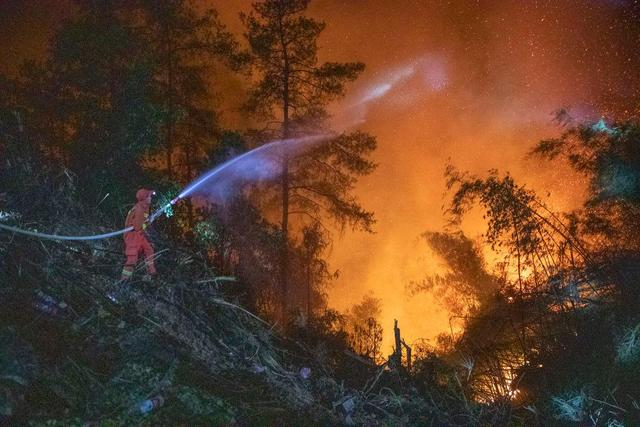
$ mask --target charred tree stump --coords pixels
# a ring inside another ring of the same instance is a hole
[[[397,319],[394,319],[394,331],[395,345],[393,354],[389,358],[390,366],[394,368],[404,368],[402,361],[402,348],[404,347],[406,354],[406,363],[407,361],[406,371],[407,373],[411,371],[412,363],[412,350],[410,346],[402,339]]]

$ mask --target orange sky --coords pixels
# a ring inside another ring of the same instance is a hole
[[[364,206],[376,212],[376,234],[348,233],[336,240],[331,256],[332,266],[342,273],[330,290],[330,303],[341,311],[349,308],[370,291],[383,300],[382,322],[386,348],[391,344],[393,319],[397,318],[408,343],[418,338],[430,338],[449,330],[448,315],[428,294],[409,298],[404,285],[440,268],[419,238],[422,231],[442,229],[445,222],[442,212],[444,186],[443,171],[448,158],[459,168],[481,174],[492,168],[508,171],[536,190],[556,209],[566,209],[579,203],[582,188],[576,177],[557,167],[542,169],[537,162],[524,160],[528,150],[541,138],[557,135],[559,131],[552,122],[552,111],[570,105],[578,117],[597,117],[603,112],[621,113],[638,105],[633,99],[640,86],[635,71],[640,62],[636,49],[640,28],[631,33],[630,10],[638,12],[631,2],[599,1],[448,1],[318,0],[312,3],[308,14],[328,23],[320,41],[321,61],[363,61],[368,67],[359,80],[351,86],[347,98],[332,107],[338,126],[362,119],[358,127],[378,137],[377,171],[359,183],[358,193]],[[229,28],[239,32],[238,10],[247,10],[251,1],[215,2]],[[479,217],[465,222],[465,231],[475,238],[481,231]],[[371,99],[363,108],[362,99]]]
[[[378,137],[377,171],[360,182],[357,191],[365,208],[375,211],[378,222],[375,234],[347,233],[335,241],[330,261],[342,274],[330,290],[330,303],[338,309],[348,309],[370,291],[383,300],[382,322],[388,345],[394,317],[398,319],[407,343],[420,337],[431,338],[448,329],[448,315],[427,294],[409,299],[404,291],[406,283],[438,269],[438,261],[431,258],[419,235],[426,230],[439,230],[445,225],[442,212],[444,185],[442,174],[447,159],[460,168],[481,174],[492,168],[510,172],[533,189],[558,210],[579,204],[581,187],[575,177],[554,166],[545,168],[523,157],[537,140],[559,133],[551,121],[553,110],[570,105],[577,117],[624,116],[638,109],[640,54],[640,2],[632,0],[475,0],[314,0],[308,14],[326,22],[327,27],[320,40],[320,59],[334,61],[363,61],[368,68],[350,88],[346,99],[332,106],[337,128],[360,121],[357,127]],[[0,1],[0,35],[8,48],[4,71],[19,57],[35,56],[61,16],[53,0]],[[242,31],[237,13],[250,9],[250,0],[206,0],[220,11],[222,19],[237,35]],[[236,126],[239,115],[231,97],[220,103],[227,121]],[[475,237],[480,231],[478,218],[465,222],[465,231]],[[47,29],[42,34],[33,28]]]

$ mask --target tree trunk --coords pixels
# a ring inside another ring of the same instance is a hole
[[[283,150],[282,171],[282,177],[281,181],[282,191],[282,217],[281,221],[282,239],[280,251],[280,268],[282,315],[283,326],[286,326],[288,299],[289,260],[288,255],[288,234],[289,190],[289,167],[287,154]],[[283,134],[287,134],[288,126],[285,126]]]
[[[289,265],[288,248],[288,230],[289,208],[289,157],[283,144],[282,153],[281,185],[282,197],[282,214],[281,225],[282,237],[280,258],[282,318],[284,328],[287,323],[288,293]],[[286,141],[290,136],[289,109],[290,105],[289,92],[289,77],[290,73],[287,47],[284,38],[284,30],[280,21],[280,39],[283,50],[283,118],[282,138]]]
[[[165,143],[166,149],[166,166],[169,179],[173,179],[173,165],[172,161],[173,143],[173,98],[174,82],[172,58],[172,48],[171,29],[168,20],[165,24],[165,42],[166,50],[167,72],[167,97],[168,115],[166,123]]]
[[[400,330],[398,327],[398,322],[395,318],[394,321],[394,334],[395,342],[394,357],[396,364],[397,367],[400,367],[402,362],[402,354],[401,339]]]
[[[193,178],[193,158],[196,156],[193,152],[193,148],[191,145],[184,148],[185,152],[186,159],[186,178],[185,182],[190,182]],[[187,212],[187,221],[189,229],[193,229],[195,223],[194,216],[195,218],[193,204],[190,197],[186,200]]]
[[[306,306],[307,304],[306,311],[307,318],[306,321],[306,325],[308,329],[311,321],[311,269],[313,260],[311,256],[309,256],[307,266],[307,285]]]
[[[406,352],[407,368],[407,372],[411,373],[412,365],[412,348],[408,345],[406,343],[403,339],[401,342],[404,347]]]

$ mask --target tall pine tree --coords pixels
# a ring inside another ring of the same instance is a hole
[[[247,104],[248,109],[258,114],[267,122],[277,124],[277,128],[271,137],[292,138],[311,131],[326,130],[326,104],[344,95],[345,85],[356,78],[364,69],[364,64],[358,62],[318,64],[318,38],[326,25],[304,15],[310,0],[267,0],[254,4],[251,14],[242,16],[257,78]],[[290,217],[294,215],[320,223],[324,217],[331,217],[341,226],[347,225],[369,231],[374,221],[373,214],[362,208],[352,193],[357,177],[371,173],[376,165],[367,157],[377,147],[373,136],[358,132],[333,139],[313,150],[300,155],[293,155],[284,150],[280,154],[279,198],[281,206],[280,294],[282,302],[282,315],[286,318],[289,282]]]
[[[220,133],[217,114],[214,108],[212,73],[215,60],[219,60],[235,69],[243,63],[243,55],[239,54],[238,44],[219,19],[216,11],[210,8],[200,12],[193,3],[185,0],[169,0],[161,2],[151,1],[143,2],[147,17],[146,28],[148,45],[156,61],[155,76],[160,85],[156,99],[167,111],[163,128],[166,173],[169,178],[184,184],[194,178],[207,163],[208,156]]]

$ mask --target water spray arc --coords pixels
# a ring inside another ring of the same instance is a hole
[[[200,186],[214,178],[218,174],[251,157],[261,153],[266,152],[275,147],[285,145],[296,144],[298,149],[304,148],[303,146],[323,141],[330,137],[329,133],[298,138],[294,138],[274,141],[261,146],[249,151],[226,162],[216,167],[210,171],[204,174],[189,184],[173,199],[168,203],[154,212],[149,218],[149,222],[153,222],[158,217],[168,208],[174,205],[180,200],[188,197],[197,190]]]
[[[319,134],[304,137],[273,141],[251,150],[224,163],[216,167],[198,178],[185,187],[176,197],[166,204],[158,209],[149,217],[148,222],[152,223],[169,208],[177,203],[181,200],[191,195],[200,187],[214,178],[219,174],[229,169],[238,164],[242,161],[275,148],[280,147],[290,149],[301,149],[307,146],[324,141],[335,135],[329,134]],[[119,230],[107,233],[94,235],[74,236],[70,236],[42,233],[10,226],[0,223],[0,228],[7,231],[41,239],[67,241],[82,241],[99,240],[113,237],[124,234],[133,230],[133,227],[129,227]],[[292,145],[294,147],[283,147]]]

